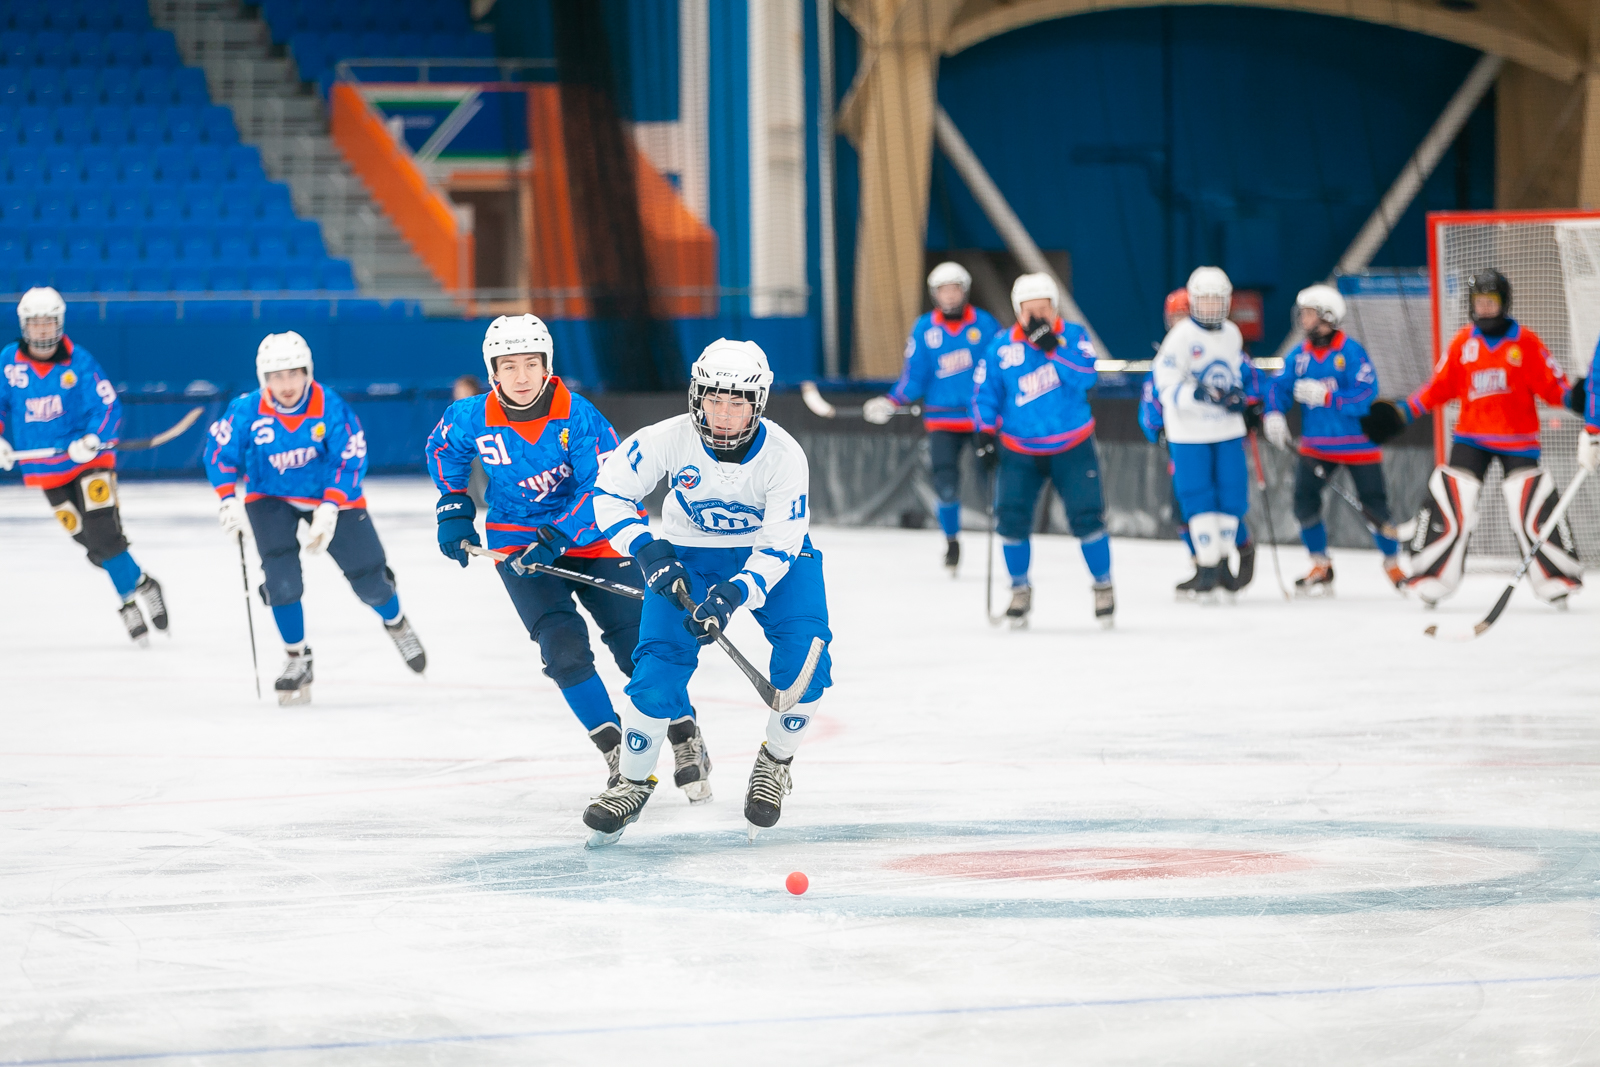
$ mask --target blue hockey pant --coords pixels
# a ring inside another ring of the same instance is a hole
[[[939,502],[939,525],[947,538],[956,538],[960,528],[960,462],[962,453],[971,440],[971,435],[964,432],[929,430],[928,435],[930,454],[930,469],[932,485]]]
[[[1389,521],[1390,513],[1381,463],[1343,464],[1327,460],[1301,456],[1297,465],[1294,489],[1294,514],[1301,529],[1302,539],[1308,550],[1317,555],[1325,555],[1327,548],[1327,531],[1322,519],[1324,487],[1341,466],[1346,466],[1350,473],[1358,499],[1378,520]],[[1394,555],[1398,550],[1397,542],[1373,532],[1373,544],[1386,556]]]
[[[1174,485],[1182,511],[1187,520],[1198,566],[1216,566],[1236,539],[1240,521],[1248,509],[1248,472],[1242,437],[1225,441],[1208,443],[1168,443],[1173,462]]]
[[[1003,551],[1014,584],[1024,584],[1031,556],[1029,538],[1039,494],[1048,479],[1061,497],[1071,533],[1079,538],[1085,562],[1096,582],[1110,579],[1110,548],[1104,524],[1104,508],[1095,440],[1092,436],[1075,446],[1060,453],[1034,456],[1001,448],[996,501],[997,531],[1003,542]]]
[[[574,596],[600,627],[601,637],[623,674],[634,674],[634,654],[640,629],[641,601],[542,573],[517,574],[504,562],[495,567],[531,639],[539,645],[545,672],[563,691],[596,675],[587,627],[574,602]],[[561,556],[555,566],[636,587],[640,584],[639,570],[632,560],[624,558],[581,558]]]
[[[275,607],[299,602],[304,593],[297,535],[299,522],[310,522],[311,512],[301,510],[283,498],[265,497],[246,503],[246,509],[261,558],[265,580],[259,590],[264,603]],[[375,609],[396,597],[392,574],[387,567],[385,554],[371,519],[364,508],[340,509],[335,534],[326,548],[360,600]]]

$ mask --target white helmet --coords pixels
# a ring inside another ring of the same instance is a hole
[[[753,438],[758,430],[774,378],[764,351],[754,342],[719,338],[705,348],[692,367],[689,391],[690,410],[697,431],[708,446],[714,449],[727,450],[738,448]],[[710,394],[738,394],[750,401],[753,411],[748,424],[734,435],[713,434],[703,408],[704,399]]]
[[[1021,322],[1021,305],[1026,301],[1043,298],[1050,300],[1052,307],[1059,307],[1059,291],[1053,278],[1044,272],[1020,275],[1015,281],[1012,289],[1011,300],[1015,317]]]
[[[1187,288],[1191,316],[1202,325],[1213,328],[1219,327],[1227,318],[1231,305],[1232,284],[1226,273],[1218,267],[1202,266],[1194,270],[1188,279]],[[1221,299],[1221,313],[1213,311],[1201,314],[1201,300],[1208,297]]]
[[[964,267],[953,261],[946,261],[935,266],[926,279],[930,296],[938,306],[937,290],[946,285],[955,284],[960,286],[964,301],[971,288],[971,275]]]
[[[66,304],[60,293],[50,287],[35,287],[25,292],[17,306],[18,317],[24,340],[30,348],[47,349],[53,350],[60,342],[63,335]],[[52,321],[55,327],[46,337],[29,339],[28,334],[28,322],[39,319]]]
[[[302,368],[306,371],[308,383],[314,379],[312,353],[305,339],[298,332],[288,331],[280,334],[269,334],[259,343],[256,361],[258,381],[262,389],[267,389],[266,376],[272,372]]]
[[[544,369],[547,376],[553,373],[553,340],[545,323],[535,315],[524,314],[515,316],[499,316],[487,328],[482,346],[483,358],[491,384],[496,380],[495,358],[508,355],[535,353],[544,355]]]
[[[1302,309],[1313,309],[1317,311],[1320,319],[1337,330],[1341,325],[1348,310],[1343,296],[1334,287],[1323,284],[1317,284],[1300,291],[1296,299],[1294,310],[1296,318],[1295,326],[1298,327],[1298,312]]]

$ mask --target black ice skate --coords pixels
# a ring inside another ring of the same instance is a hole
[[[753,842],[759,830],[771,828],[780,819],[782,800],[792,789],[790,767],[793,757],[782,760],[771,757],[764,741],[758,752],[747,789],[745,808],[749,841]]]
[[[636,821],[659,781],[652,775],[641,783],[623,777],[593,800],[583,813],[583,821],[592,831],[585,847],[595,848],[611,844],[618,840],[626,826]]]
[[[385,621],[384,626],[406,664],[414,672],[420,674],[426,670],[426,654],[419,640],[403,614],[392,623]]]
[[[313,656],[310,646],[303,646],[302,651],[286,650],[288,657],[283,671],[275,682],[274,687],[280,706],[307,704],[311,701],[311,687],[313,679]]]
[[[620,778],[620,755],[621,733],[618,724],[605,723],[591,731],[589,736],[601,753],[608,767],[607,789],[615,786]]]
[[[1243,591],[1253,580],[1256,550],[1253,540],[1238,547],[1239,561],[1238,571],[1236,575],[1225,567],[1221,576],[1221,585],[1230,592]]]
[[[142,647],[148,647],[148,628],[142,613],[136,602],[130,598],[119,608],[119,614],[130,639]]]
[[[1195,599],[1203,603],[1213,604],[1218,601],[1217,589],[1221,586],[1223,567],[1214,565],[1198,567],[1194,582]]]
[[[1184,582],[1178,583],[1175,587],[1176,596],[1180,600],[1193,600],[1197,596],[1200,577],[1197,569],[1196,573]]]
[[[1313,562],[1311,571],[1305,576],[1294,581],[1296,596],[1307,597],[1330,597],[1334,595],[1334,572],[1330,561]]]
[[[957,576],[960,560],[960,545],[958,539],[950,538],[947,543],[943,564],[953,578]]]
[[[709,778],[711,762],[695,717],[687,717],[669,724],[667,736],[674,755],[674,784],[683,790],[691,804],[703,804],[713,799]]]
[[[1005,617],[1008,621],[1012,629],[1019,629],[1026,628],[1031,607],[1031,585],[1013,585],[1011,601],[1005,612]]]
[[[145,573],[133,591],[142,600],[149,615],[151,625],[158,631],[167,631],[169,621],[160,583]]]
[[[1094,583],[1092,587],[1094,598],[1095,617],[1098,623],[1104,628],[1109,629],[1114,626],[1115,601],[1113,584],[1108,581],[1103,583]]]

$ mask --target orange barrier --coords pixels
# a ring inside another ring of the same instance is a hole
[[[717,246],[715,233],[693,215],[666,177],[635,147],[634,152],[635,180],[650,282],[650,306],[654,318],[692,318],[716,316],[718,309],[715,295]]]
[[[475,287],[473,235],[460,229],[454,211],[443,195],[429,183],[409,154],[397,144],[374,109],[370,107],[353,84],[335,83],[330,94],[330,133],[354,172],[446,291],[470,290]]]
[[[531,163],[528,173],[529,198],[532,210],[528,256],[530,288],[580,292],[583,285],[572,218],[559,85],[548,84],[529,87],[526,106]],[[550,318],[581,318],[589,316],[588,302],[580,294],[535,301],[534,312]]]

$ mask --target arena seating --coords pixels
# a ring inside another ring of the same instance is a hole
[[[296,218],[287,186],[267,179],[255,147],[240,144],[230,109],[211,104],[203,71],[182,65],[171,33],[152,28],[143,0],[0,0],[0,291],[16,292],[33,285],[52,284],[67,294],[251,292],[355,290],[349,263],[328,257],[317,221]]]
[[[326,96],[337,61],[354,58],[422,59],[494,57],[493,37],[474,31],[462,0],[343,0],[335,5],[323,0],[264,0],[262,12],[269,25],[275,42],[288,45],[304,80],[317,82]],[[404,74],[386,74],[385,79],[405,80]]]

